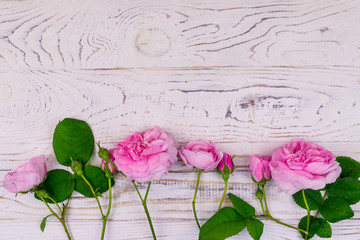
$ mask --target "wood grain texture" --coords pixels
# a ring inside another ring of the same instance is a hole
[[[103,0],[79,1],[69,0],[59,1],[29,0],[27,1],[0,1],[0,69],[78,69],[133,67],[154,67],[275,65],[279,66],[292,65],[359,65],[360,61],[360,0],[337,0],[315,1],[293,0],[272,1],[264,0],[247,1],[231,0],[224,2],[213,0],[192,1],[116,0]]]
[[[1,85],[12,90],[9,95],[4,96],[0,108],[0,142],[5,144],[47,143],[51,141],[53,130],[58,122],[67,117],[83,118],[91,125],[97,141],[114,142],[137,130],[141,131],[153,126],[158,125],[169,131],[182,143],[194,139],[205,138],[215,142],[235,143],[248,142],[274,142],[290,140],[297,137],[302,137],[315,141],[360,142],[360,118],[360,70],[356,68],[323,68],[253,67],[245,68],[237,68],[167,69],[141,69],[107,70],[7,71],[0,73]]]

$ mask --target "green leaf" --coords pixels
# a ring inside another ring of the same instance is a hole
[[[245,223],[244,218],[239,215],[236,210],[230,207],[225,207],[221,209],[214,215],[201,227],[199,236],[199,240],[223,240],[227,238],[237,234],[242,231],[245,227]]]
[[[354,212],[353,211],[345,200],[337,198],[330,197],[325,200],[323,204],[320,208],[320,212],[323,217],[328,221],[332,223],[333,223],[346,219],[348,219],[354,216]]]
[[[319,218],[315,218],[314,216],[310,216],[309,236],[308,239],[312,238],[315,234],[322,238],[330,238],[332,234],[331,226],[330,225],[325,219]],[[306,230],[307,222],[307,216],[304,216],[300,221],[298,227],[301,229]],[[305,238],[305,234],[301,232],[300,232],[303,238]]]
[[[40,228],[43,233],[46,226],[46,222],[48,217],[52,216],[54,214],[49,214],[48,216],[44,217],[40,225]]]
[[[264,224],[259,220],[252,218],[248,218],[244,220],[248,231],[251,237],[255,240],[259,240],[262,235],[263,231]]]
[[[360,176],[360,163],[353,159],[349,157],[344,156],[340,156],[335,159],[340,163],[340,168],[341,166],[342,170],[340,177],[344,178],[345,177],[349,177],[353,178],[357,180]]]
[[[340,198],[344,200],[348,203],[351,204],[355,204],[360,201],[360,181],[350,177],[345,177],[347,178],[342,178],[338,181],[330,186],[327,192],[327,193],[329,197]]]
[[[252,218],[254,215],[255,217],[255,208],[250,205],[243,200],[236,196],[230,193],[228,195],[235,209],[242,217],[247,218]]]
[[[105,175],[101,168],[94,166],[93,166],[88,165],[84,166],[84,174],[92,186],[94,190],[98,196],[101,196],[101,193],[106,192],[108,189],[108,180]],[[75,174],[74,176],[75,178],[75,190],[87,197],[94,197],[89,186],[87,184],[80,176]],[[112,187],[115,183],[113,179],[111,179],[111,185]]]
[[[332,235],[332,230],[330,225],[325,219],[321,218],[317,218],[318,224],[319,225],[318,229],[316,233],[319,237],[324,238],[330,238]]]
[[[51,198],[52,198],[57,202],[61,202],[67,199],[71,196],[75,186],[73,175],[69,172],[65,170],[61,169],[56,169],[49,171],[46,178],[44,182],[38,186],[38,190],[45,190]],[[53,201],[47,198],[44,199],[49,203],[53,203]],[[35,192],[35,197],[39,200],[41,200],[37,195]]]
[[[310,216],[309,234],[308,240],[314,236],[318,229],[319,228],[319,224],[317,220],[314,216]],[[307,216],[304,216],[300,221],[298,225],[298,228],[302,229],[306,231],[307,223]],[[302,232],[300,232],[303,238],[305,238],[306,235]]]
[[[322,196],[320,190],[305,189],[305,196],[310,210],[315,210],[319,209],[322,200]],[[303,208],[306,209],[302,193],[302,190],[299,191],[293,195],[293,198],[298,205]]]
[[[86,164],[89,160],[93,153],[94,147],[94,137],[92,132],[89,126],[86,122],[76,119],[66,118],[57,125],[53,137],[53,146],[56,157],[58,162],[63,165],[67,166],[71,166],[71,158],[75,161],[79,161],[83,164]]]

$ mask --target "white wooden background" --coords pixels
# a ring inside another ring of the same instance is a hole
[[[182,144],[195,139],[207,139],[216,143],[220,149],[236,155],[236,170],[230,179],[229,191],[240,196],[260,209],[254,197],[255,187],[250,178],[248,156],[254,153],[271,154],[272,149],[298,137],[321,144],[338,155],[346,155],[360,159],[360,0],[355,0],[91,0],[24,0],[0,0],[0,178],[34,156],[45,153],[49,169],[58,168],[51,147],[52,134],[57,123],[65,117],[72,117],[86,120],[92,127],[96,140],[109,147],[132,132],[158,125],[173,135]],[[184,167],[178,162],[164,179],[153,184],[149,197],[149,207],[158,239],[197,239],[198,232],[190,207],[195,185],[196,173]],[[29,194],[16,197],[0,186],[0,239],[64,239],[65,236],[58,221],[50,218],[44,233],[39,230],[40,221],[49,211]],[[117,177],[113,208],[106,234],[107,239],[152,239],[142,206],[131,185],[123,177]],[[101,231],[101,222],[95,201],[75,194],[70,204],[68,222],[73,239],[98,239]],[[202,177],[197,203],[198,215],[202,223],[215,213],[223,188],[221,177],[216,173],[204,173]],[[271,182],[268,187],[270,209],[274,216],[296,226],[306,211],[296,206],[290,196],[277,192],[277,187]],[[360,204],[353,206],[356,217],[333,225],[333,239],[360,239]],[[263,239],[301,239],[297,232],[265,220]],[[232,239],[252,239],[245,231]],[[94,157],[91,163],[99,166],[98,158]],[[101,203],[107,205],[107,193]]]

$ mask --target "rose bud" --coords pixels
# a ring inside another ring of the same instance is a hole
[[[223,157],[219,164],[217,168],[217,170],[222,176],[224,180],[225,181],[227,181],[229,179],[229,175],[233,172],[235,168],[232,157],[228,154],[227,153],[223,153]]]
[[[258,183],[260,182],[264,184],[265,182],[271,178],[271,174],[269,164],[270,160],[271,162],[271,157],[269,156],[261,156],[257,154],[253,154],[255,155],[251,155],[249,160],[251,172],[252,172],[252,178]]]
[[[101,167],[105,172],[109,171],[108,175],[109,174],[113,174],[117,172],[117,169],[114,167],[115,163],[114,165],[109,162],[111,162],[113,163],[115,159],[113,155],[113,153],[115,149],[111,149],[109,150],[100,146],[100,142],[96,144],[99,146],[98,156],[102,159],[101,162]],[[109,170],[105,169],[106,163],[107,165]],[[110,178],[110,175],[109,176]]]
[[[32,189],[40,184],[45,178],[47,174],[47,167],[45,161],[45,155],[40,155],[42,156],[35,157],[26,163],[17,168],[14,172],[11,172],[6,175],[5,176],[3,185],[8,191],[13,193],[26,192]]]
[[[79,176],[82,176],[84,174],[83,171],[83,166],[81,162],[76,161],[72,161],[71,166],[71,170],[76,174]]]

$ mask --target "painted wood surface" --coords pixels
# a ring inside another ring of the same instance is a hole
[[[150,1],[79,1],[35,1],[0,1],[0,179],[33,156],[46,154],[49,169],[58,168],[51,146],[52,134],[57,123],[67,116],[86,120],[92,127],[96,140],[109,147],[129,134],[157,125],[169,132],[182,144],[195,139],[210,139],[222,150],[236,155],[237,170],[230,179],[229,190],[261,209],[254,196],[256,187],[251,181],[248,166],[248,156],[253,153],[270,154],[274,148],[298,137],[319,143],[338,155],[348,155],[360,161],[360,29],[360,0],[320,1],[247,1],[230,0],[222,2],[212,0]],[[191,204],[197,173],[178,162],[164,179],[154,182],[149,197],[149,207],[159,239],[197,239],[198,232],[192,213]],[[0,239],[65,239],[60,224],[50,218],[44,233],[39,230],[41,219],[48,214],[43,204],[29,195],[13,196],[0,185]],[[107,232],[107,239],[151,239],[151,234],[140,202],[131,185],[122,177],[117,177],[114,203]],[[95,201],[75,194],[70,206],[68,219],[74,239],[98,239],[101,229],[99,213]],[[202,177],[197,203],[198,215],[203,223],[215,212],[223,190],[222,178],[216,173],[205,173]],[[272,182],[267,189],[273,215],[295,226],[306,211],[296,206],[290,196],[277,192],[277,188]],[[360,204],[354,206],[355,218],[333,225],[333,239],[360,239],[359,220]],[[300,239],[299,233],[265,220],[265,233],[262,239]],[[252,239],[245,231],[232,239]],[[94,157],[91,163],[99,166],[99,159]],[[107,194],[103,195],[102,204],[107,205]]]
[[[228,0],[224,2],[213,0],[171,0],[167,1],[157,0],[71,0],[57,1],[34,0],[30,1],[0,1],[0,69],[37,68],[73,69],[82,68],[162,67],[272,65],[359,65],[360,61],[359,43],[360,39],[360,0],[330,0],[322,1],[286,0],[280,1],[258,0]]]

